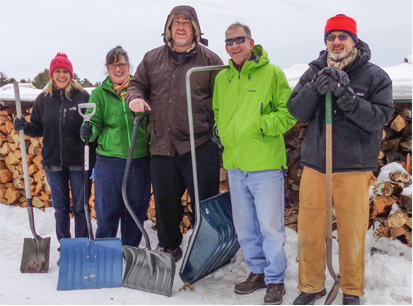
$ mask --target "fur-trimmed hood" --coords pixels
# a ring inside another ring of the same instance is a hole
[[[198,18],[194,7],[182,5],[174,7],[168,16],[164,28],[163,39],[166,44],[170,42],[172,38],[170,28],[171,30],[171,25],[174,18],[177,14],[182,14],[186,16],[191,20],[194,30],[195,36],[194,40],[196,44],[200,43],[208,47],[208,40],[201,37],[203,34],[201,30]]]

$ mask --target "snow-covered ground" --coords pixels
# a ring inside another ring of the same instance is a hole
[[[54,230],[54,208],[47,208],[45,212],[35,209],[35,223],[38,234],[43,237],[51,237],[50,272],[43,274],[23,274],[19,271],[24,239],[32,237],[25,208],[7,206],[0,203],[0,304],[26,305],[64,304],[68,305],[89,304],[97,305],[128,304],[156,304],[189,305],[200,304],[221,305],[261,304],[266,290],[262,289],[248,295],[238,295],[233,292],[233,286],[250,274],[243,255],[240,250],[231,263],[195,284],[194,290],[179,290],[184,285],[178,274],[181,262],[178,261],[172,296],[168,297],[122,287],[118,288],[106,288],[95,290],[76,290],[56,291],[59,268],[56,263],[59,257],[57,250],[58,244]],[[363,304],[376,305],[406,305],[411,304],[412,290],[412,249],[398,241],[386,238],[375,239],[371,228],[367,233],[366,252],[365,295],[362,299]],[[298,293],[297,284],[298,267],[297,256],[297,232],[287,228],[287,241],[285,246],[288,262],[285,281],[286,291],[283,304],[291,304]],[[393,163],[385,167],[377,180],[385,180],[391,171],[403,169],[399,164]],[[146,220],[145,227],[149,234],[152,246],[157,246],[156,232],[151,229],[152,223]],[[334,268],[338,273],[338,246],[334,240],[333,249]],[[327,271],[327,289],[331,288],[333,282]],[[340,292],[333,304],[341,305],[342,293]],[[183,248],[186,249],[190,232],[184,237]],[[412,194],[411,186],[404,189],[404,194]],[[325,302],[324,298],[315,303],[321,305]],[[93,219],[93,226],[96,230],[96,223]],[[373,246],[377,251],[372,253]]]

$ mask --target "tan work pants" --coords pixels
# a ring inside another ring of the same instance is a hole
[[[375,180],[371,171],[366,172],[353,172],[333,173],[332,180],[332,193],[337,221],[339,249],[339,273],[341,277],[340,287],[344,293],[359,296],[364,296],[364,273],[365,251],[365,239],[368,225],[369,209],[369,192],[370,180]],[[315,293],[325,289],[325,270],[326,266],[325,243],[326,195],[326,175],[305,166],[300,185],[298,227],[299,264],[299,282],[298,289],[307,293]]]

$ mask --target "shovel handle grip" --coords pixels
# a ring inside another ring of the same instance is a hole
[[[89,103],[82,103],[78,104],[78,111],[79,113],[83,118],[85,122],[89,122],[91,117],[95,114],[96,110],[96,104],[91,102]],[[89,113],[83,113],[83,110],[88,110],[86,109],[91,109],[93,110]]]

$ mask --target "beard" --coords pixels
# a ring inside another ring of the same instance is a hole
[[[341,61],[345,58],[350,54],[350,51],[346,50],[343,46],[342,48],[342,52],[338,54],[333,52],[333,51],[334,46],[331,50],[328,50],[328,52],[330,56],[333,60],[337,62],[337,61]]]

